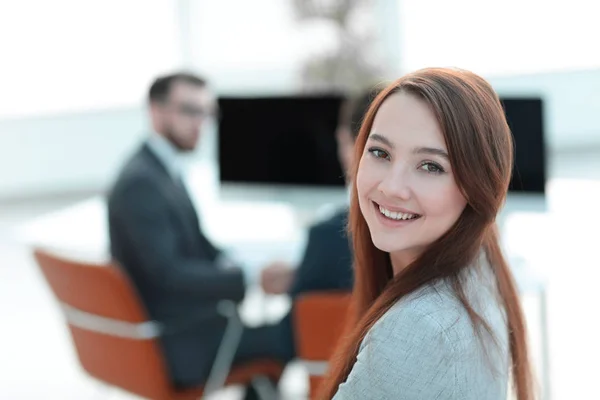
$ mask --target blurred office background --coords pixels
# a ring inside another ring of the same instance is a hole
[[[145,95],[154,76],[186,67],[207,77],[221,100],[223,125],[236,109],[225,100],[249,101],[242,107],[256,107],[249,99],[331,95],[358,90],[362,84],[384,82],[424,66],[456,66],[472,70],[488,79],[504,100],[533,100],[533,128],[514,128],[524,171],[530,162],[538,180],[533,189],[514,186],[502,222],[504,242],[511,261],[523,267],[523,297],[535,349],[536,369],[547,395],[560,400],[597,398],[596,376],[599,354],[597,306],[600,302],[600,259],[595,226],[600,222],[596,208],[600,201],[600,53],[595,49],[600,32],[593,1],[485,0],[376,0],[354,1],[328,0],[101,0],[0,0],[0,314],[0,399],[59,398],[63,399],[134,398],[124,393],[107,393],[80,369],[58,306],[31,257],[32,245],[41,243],[81,256],[98,257],[106,250],[101,200],[122,162],[147,134]],[[189,185],[198,202],[206,230],[215,240],[251,265],[260,265],[273,257],[296,261],[302,250],[305,227],[333,205],[343,204],[347,196],[339,183],[260,182],[256,177],[230,177],[222,173],[233,161],[218,143],[235,146],[236,137],[219,137],[219,124],[215,122],[190,161]],[[268,318],[287,306],[284,299],[265,303],[258,292],[247,304],[249,319]],[[289,398],[301,398],[306,390],[302,366],[293,366],[285,381]],[[342,18],[329,12],[344,2],[353,8]],[[269,126],[271,117],[265,112],[263,124]],[[528,129],[541,135],[527,139]]]

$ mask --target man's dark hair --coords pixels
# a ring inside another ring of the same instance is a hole
[[[349,114],[350,119],[348,122],[351,134],[354,140],[357,138],[366,113],[368,110],[372,102],[382,89],[379,88],[373,88],[364,92],[360,95],[350,101],[349,110],[350,116]]]
[[[169,96],[171,88],[175,82],[182,82],[197,86],[201,88],[206,87],[206,80],[194,74],[183,72],[176,73],[159,77],[154,81],[149,90],[149,99],[150,103],[157,102],[165,102]]]

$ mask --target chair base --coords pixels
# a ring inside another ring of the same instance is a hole
[[[274,400],[278,398],[277,390],[273,386],[271,382],[279,380],[283,372],[284,367],[278,362],[271,360],[261,360],[238,366],[233,368],[227,378],[224,386],[239,385],[253,385],[257,391],[262,400]],[[192,400],[203,399],[205,395],[203,388],[189,389],[182,391],[177,391],[172,393],[170,400]]]

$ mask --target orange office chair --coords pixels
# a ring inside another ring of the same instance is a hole
[[[143,397],[155,400],[181,400],[196,399],[220,389],[226,385],[247,384],[253,383],[261,396],[265,398],[275,397],[275,392],[268,382],[268,378],[278,380],[284,367],[272,360],[262,360],[229,369],[243,329],[234,303],[223,303],[222,312],[227,315],[229,321],[208,380],[205,386],[183,391],[176,390],[170,381],[165,363],[157,341],[163,332],[157,322],[147,320],[147,316],[134,289],[124,274],[113,264],[89,264],[67,260],[38,249],[33,252],[46,280],[60,304],[66,319],[80,363],[91,376],[103,382]]]
[[[298,356],[307,368],[309,375],[310,398],[315,399],[318,388],[328,368],[327,361],[332,355],[337,343],[345,328],[347,315],[350,304],[351,293],[343,292],[324,292],[311,293],[300,296],[294,302],[294,316],[297,350]]]

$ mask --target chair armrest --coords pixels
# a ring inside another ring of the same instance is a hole
[[[230,371],[235,355],[237,351],[244,328],[243,323],[239,315],[236,303],[229,300],[224,300],[217,303],[217,314],[227,318],[227,324],[214,361],[204,388],[205,396],[223,388]],[[187,314],[162,324],[160,330],[160,336],[165,336],[177,333],[198,325],[204,324],[211,319],[215,318],[215,313],[212,311],[191,314]]]
[[[212,367],[204,389],[205,395],[208,395],[224,387],[227,376],[228,376],[244,330],[244,326],[238,312],[237,305],[231,301],[221,301],[218,305],[219,313],[227,317],[228,321],[224,334],[218,349],[217,354]]]

